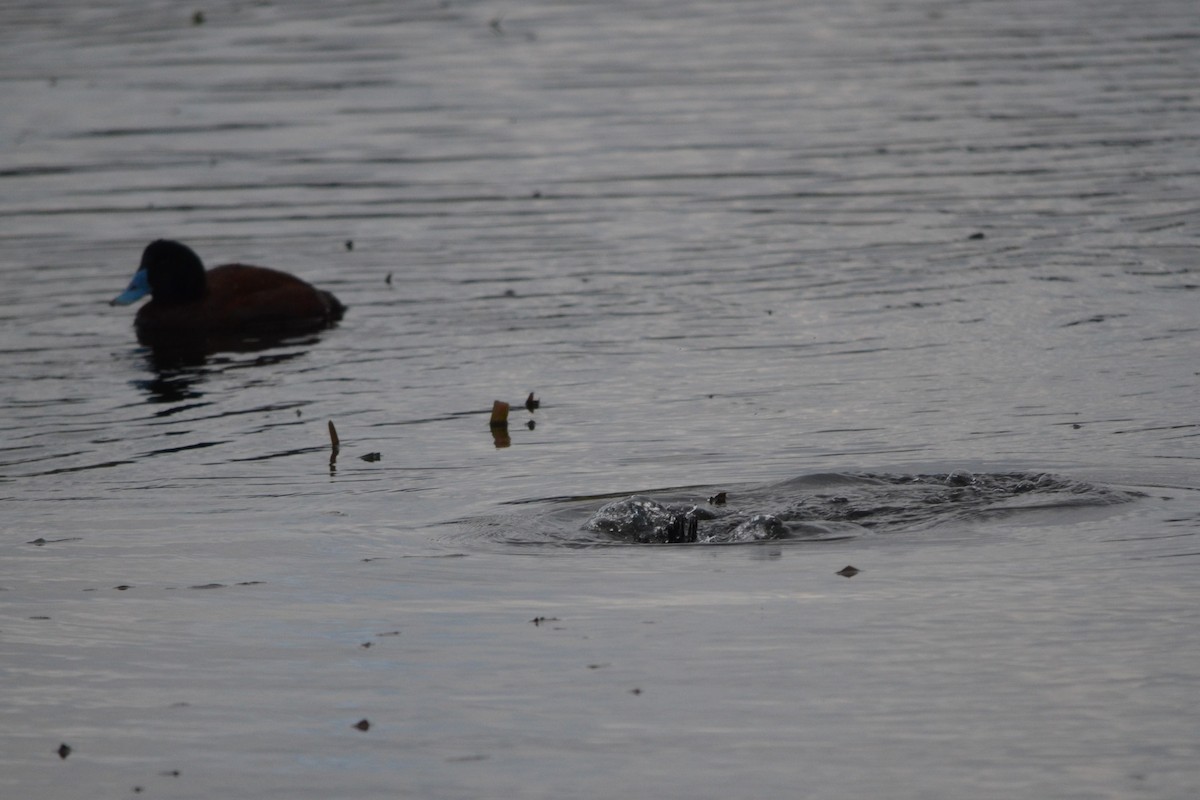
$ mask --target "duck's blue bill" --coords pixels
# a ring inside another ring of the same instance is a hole
[[[148,277],[148,272],[144,269],[139,269],[135,274],[126,290],[110,301],[110,305],[128,305],[145,296],[151,292]]]

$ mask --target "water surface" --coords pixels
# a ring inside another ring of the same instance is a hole
[[[1200,784],[1194,696],[1199,687],[1196,309],[1200,26],[1190,2],[951,2],[375,3],[230,4],[193,11],[149,1],[91,10],[69,3],[8,4],[0,13],[0,270],[0,681],[0,794],[34,798],[117,796],[396,797],[1193,797]],[[259,351],[217,353],[195,364],[163,363],[135,343],[130,309],[109,309],[150,239],[185,240],[211,265],[234,260],[284,268],[336,293],[350,308],[338,328]],[[598,508],[627,497],[699,507],[724,490],[727,514],[782,514],[831,532],[731,545],[624,543],[586,528]],[[486,425],[493,399],[513,403],[507,447]],[[343,445],[330,465],[327,421],[335,421]],[[1046,475],[1042,494],[1007,490]]]

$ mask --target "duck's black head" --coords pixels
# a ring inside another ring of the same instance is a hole
[[[156,240],[145,248],[139,267],[126,291],[110,302],[114,305],[127,305],[148,294],[152,295],[155,302],[164,305],[184,304],[199,301],[205,296],[206,290],[205,270],[202,261],[189,247],[171,240]]]

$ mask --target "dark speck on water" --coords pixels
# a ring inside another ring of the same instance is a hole
[[[4,302],[0,304],[0,606],[4,700],[19,724],[0,725],[0,799],[151,796],[323,798],[605,797],[1191,798],[1200,782],[1197,722],[1200,499],[1196,287],[1200,24],[1194,0],[989,0],[454,2],[75,3],[49,0],[0,7]],[[154,333],[148,296],[114,309],[151,241],[185,242],[203,263],[271,266],[338,300],[298,327],[267,325],[238,268],[187,296],[188,346]],[[80,750],[49,769],[61,739]]]

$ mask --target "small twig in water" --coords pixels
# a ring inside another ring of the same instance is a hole
[[[331,466],[335,464],[340,448],[340,441],[334,423],[330,419],[328,426],[331,442],[331,449],[330,462]]]

